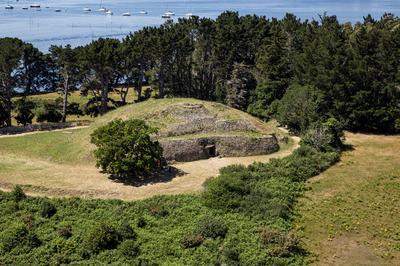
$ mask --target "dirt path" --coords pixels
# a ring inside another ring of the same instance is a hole
[[[106,175],[99,173],[98,169],[93,166],[84,165],[73,165],[59,164],[43,160],[31,158],[27,158],[15,155],[5,154],[0,152],[0,189],[5,190],[11,190],[15,184],[20,184],[28,194],[33,195],[56,197],[70,197],[75,196],[93,198],[100,198],[130,200],[142,199],[156,195],[167,194],[195,193],[201,191],[203,182],[207,179],[218,174],[220,168],[233,164],[241,164],[248,165],[254,162],[266,162],[273,158],[279,158],[284,157],[292,153],[299,146],[299,139],[293,136],[293,144],[289,145],[279,152],[268,155],[258,156],[227,158],[213,158],[205,160],[183,163],[178,163],[173,166],[180,174],[173,177],[168,172],[166,177],[162,180],[157,180],[152,183],[138,185],[126,184],[114,181],[110,179]]]

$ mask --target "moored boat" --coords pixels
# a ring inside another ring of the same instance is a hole
[[[175,16],[175,13],[170,11],[168,11],[164,13],[164,15],[171,16]]]

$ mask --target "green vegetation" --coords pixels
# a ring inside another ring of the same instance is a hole
[[[35,115],[34,116],[33,110],[35,106],[33,102],[29,101],[26,100],[26,98],[22,98],[16,101],[16,103],[15,110],[16,114],[15,118],[18,123],[24,126],[28,125],[26,124],[31,124],[33,119]]]
[[[162,149],[158,141],[152,139],[152,135],[157,133],[157,129],[150,127],[142,120],[134,119],[124,121],[120,120],[114,120],[106,125],[98,128],[91,135],[91,143],[95,144],[97,148],[94,153],[97,160],[96,165],[102,169],[106,173],[119,177],[144,177],[149,176],[160,168],[162,153]]]
[[[173,264],[186,265],[211,264],[240,264],[251,265],[282,264],[304,264],[304,256],[296,239],[290,232],[292,227],[293,207],[296,197],[303,191],[303,182],[327,168],[337,160],[338,152],[323,153],[305,145],[288,158],[274,160],[267,164],[256,164],[249,167],[230,166],[222,170],[221,175],[207,182],[205,192],[201,195],[161,196],[142,201],[131,202],[96,200],[34,198],[14,195],[24,195],[18,187],[11,193],[0,193],[0,244],[0,260],[5,263],[59,264],[76,262],[87,263]]]

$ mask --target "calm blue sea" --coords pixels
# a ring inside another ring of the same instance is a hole
[[[249,14],[255,14],[281,18],[287,12],[293,13],[299,17],[305,19],[318,18],[318,14],[326,12],[330,15],[337,15],[341,22],[354,22],[362,20],[365,15],[370,14],[379,19],[383,13],[388,12],[400,15],[400,0],[221,0],[130,0],[18,0],[0,0],[0,37],[17,37],[32,43],[45,52],[50,45],[61,45],[70,44],[74,46],[85,44],[99,37],[110,37],[121,38],[128,33],[139,29],[145,26],[158,25],[163,22],[161,15],[167,11],[176,12],[176,18],[191,12],[195,15],[214,18],[227,9],[237,11],[242,15]],[[111,15],[96,11],[102,6],[111,10],[115,14]],[[40,4],[40,10],[29,8],[25,11],[22,7],[28,7],[32,4]],[[83,12],[83,8],[89,8],[93,10],[87,14]],[[12,10],[4,9],[8,4],[14,6]],[[121,15],[126,12],[131,12],[130,18]],[[147,11],[148,15],[138,14],[141,10]],[[62,12],[54,12],[59,8]]]

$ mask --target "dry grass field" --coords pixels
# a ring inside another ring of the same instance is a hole
[[[400,265],[400,142],[400,136],[384,136],[357,134],[346,134],[347,142],[352,148],[344,153],[340,162],[309,182],[309,190],[301,201],[298,208],[299,218],[297,222],[297,228],[303,238],[307,250],[311,251],[310,258],[315,265]]]

